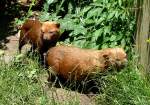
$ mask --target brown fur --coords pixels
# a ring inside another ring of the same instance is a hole
[[[48,50],[46,58],[46,63],[48,67],[51,67],[54,72],[58,75],[66,79],[69,79],[70,77],[76,80],[80,80],[84,78],[88,75],[98,71],[98,72],[102,72],[106,71],[107,68],[111,66],[120,67],[127,61],[126,54],[122,48],[111,48],[100,50],[83,49],[75,47],[63,46],[57,46]]]
[[[19,41],[19,51],[21,52],[22,47],[26,44],[28,43],[32,44],[32,46],[33,50],[37,48],[41,54],[42,54],[47,51],[50,47],[55,46],[58,39],[60,35],[59,34],[60,28],[60,24],[55,22],[48,22],[50,21],[44,22],[40,22],[39,20],[33,19],[28,19],[28,21],[27,19],[21,28],[20,36]]]

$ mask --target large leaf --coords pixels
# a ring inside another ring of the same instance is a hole
[[[80,35],[78,34],[85,35],[87,32],[86,28],[84,28],[84,27],[80,25],[76,25],[75,24],[74,29],[71,33],[70,35],[73,36]]]
[[[46,0],[49,5],[55,2],[57,2],[57,0]]]
[[[123,5],[122,4],[122,0],[118,0],[119,6]]]
[[[109,34],[111,30],[111,26],[105,26],[104,29],[104,35],[106,35],[108,33]]]
[[[102,49],[107,48],[108,48],[108,45],[106,43],[101,46]]]
[[[116,35],[112,35],[110,38],[110,41],[115,41],[116,39]]]
[[[83,8],[81,12],[81,15],[83,15],[87,13],[89,10],[90,12],[90,9],[94,8],[92,6],[88,6],[84,8]]]
[[[125,39],[123,39],[121,40],[121,44],[124,48],[126,44],[126,43]]]
[[[106,20],[106,18],[102,16],[97,20],[97,24],[99,24]]]
[[[88,12],[87,17],[88,18],[90,18],[100,16],[101,13],[103,9],[101,8],[93,8],[92,10]]]
[[[115,12],[115,17],[118,18],[120,14],[119,13],[117,9]]]
[[[116,39],[116,41],[122,40],[123,36],[123,34],[117,34]]]
[[[84,21],[85,25],[89,25],[87,26],[91,25],[94,25],[95,23],[96,22],[92,19],[85,19]]]
[[[93,34],[92,41],[97,41],[98,37],[100,37],[102,35],[103,31],[103,29],[100,29],[96,30]]]
[[[109,47],[114,48],[116,45],[117,47],[117,42],[112,42],[109,46]]]
[[[112,10],[112,12],[111,10],[107,18],[109,20],[115,16],[116,11]]]

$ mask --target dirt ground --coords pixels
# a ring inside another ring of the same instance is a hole
[[[17,53],[18,43],[18,38],[17,37],[12,35],[13,36],[10,36],[6,38],[6,42],[4,46],[3,47],[2,51],[4,51],[4,59],[6,63],[7,63],[12,60],[13,56]]]

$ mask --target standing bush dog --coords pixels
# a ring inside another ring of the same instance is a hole
[[[60,35],[59,30],[60,32],[60,24],[55,22],[48,22],[50,21],[44,22],[40,22],[39,20],[35,19],[28,19],[28,21],[27,19],[23,25],[22,25],[20,33],[19,44],[19,51],[20,53],[22,48],[25,44],[30,43],[32,45],[32,49],[35,50],[37,48],[39,52],[41,55],[45,52],[51,47],[55,46]]]
[[[81,80],[89,75],[94,73],[97,72],[102,72],[106,71],[108,67],[113,66],[114,66],[119,69],[120,68],[124,66],[127,60],[127,57],[125,51],[121,48],[110,48],[99,50],[83,49],[75,47],[63,46],[57,46],[49,49],[46,56],[46,65],[52,69],[56,75],[57,75],[64,78],[64,79],[68,79]]]

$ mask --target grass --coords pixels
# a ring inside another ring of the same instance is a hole
[[[150,105],[150,87],[148,81],[142,77],[141,73],[135,66],[133,62],[129,62],[131,63],[124,69],[121,72],[116,74],[117,75],[111,75],[104,77],[105,84],[104,85],[102,91],[102,95],[101,93],[98,97],[97,95],[97,104],[100,105]]]
[[[44,83],[45,82],[42,76],[47,76],[45,75],[46,71],[42,69],[44,68],[40,66],[38,62],[38,58],[35,58],[33,59],[29,57],[28,59],[26,56],[16,55],[18,56],[14,57],[14,60],[8,64],[5,64],[3,59],[0,60],[0,105],[62,105],[62,103],[57,102],[52,98],[49,99],[48,95],[47,95],[45,90]],[[65,105],[69,105],[68,103],[74,103],[71,105],[80,105],[75,103],[79,103],[77,99],[76,100],[76,101],[72,99],[70,102],[64,102],[68,104],[63,104]]]
[[[8,64],[5,64],[1,58],[0,65],[0,105],[80,105],[78,96],[64,101],[63,102],[59,102],[53,98],[49,98],[46,91],[43,86],[43,80],[40,78],[43,77],[46,72],[39,64],[37,59],[32,59],[25,56],[21,56],[23,57],[15,57],[13,61]],[[135,64],[134,61],[130,61],[128,66],[121,71],[116,73],[110,73],[104,76],[97,78],[99,83],[100,91],[100,93],[95,97],[95,101],[96,105],[150,105],[150,87],[148,81],[142,76],[140,71]]]

